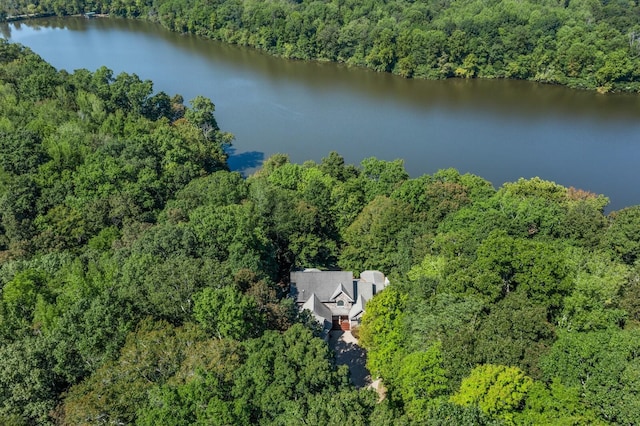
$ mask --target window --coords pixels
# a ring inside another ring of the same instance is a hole
[[[339,300],[338,302],[337,300],[337,306],[340,307],[344,307],[344,302],[343,300]]]

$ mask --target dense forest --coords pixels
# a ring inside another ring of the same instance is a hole
[[[515,78],[607,91],[640,91],[640,5],[636,0],[364,0],[38,0],[0,0],[0,20],[18,14],[41,13],[64,15],[93,11],[122,17],[146,19],[160,24],[167,29],[254,47],[285,58],[336,61],[411,77],[436,79],[452,77]]]
[[[225,151],[233,137],[217,127],[212,101],[198,96],[186,105],[180,96],[153,92],[152,83],[125,73],[115,76],[109,69],[58,71],[27,49],[0,41],[0,423],[8,425],[87,424],[190,425],[409,425],[546,425],[639,424],[640,415],[640,205],[604,215],[607,197],[536,178],[495,186],[480,177],[450,169],[410,179],[401,162],[365,158],[359,166],[349,165],[334,151],[317,163],[292,164],[285,155],[273,155],[256,174],[246,178],[228,169]],[[289,271],[298,267],[384,270],[393,284],[370,301],[359,333],[373,377],[381,377],[388,393],[381,402],[373,390],[353,388],[346,368],[336,366],[332,353],[307,313],[299,313],[287,295]]]

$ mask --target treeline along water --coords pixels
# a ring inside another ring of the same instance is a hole
[[[3,37],[28,46],[58,68],[72,70],[83,67],[92,70],[104,65],[118,73],[125,71],[153,81],[157,90],[182,94],[188,100],[201,93],[212,99],[217,107],[216,117],[222,128],[237,135],[230,164],[234,167],[249,172],[259,166],[263,159],[276,152],[288,153],[293,161],[319,160],[333,150],[340,152],[348,162],[357,163],[369,156],[390,160],[403,157],[408,172],[414,176],[450,167],[482,176],[498,186],[507,181],[538,176],[561,184],[605,194],[611,199],[611,210],[640,203],[640,182],[638,171],[640,159],[640,96],[627,94],[605,95],[519,81],[446,80],[442,81],[407,80],[396,76],[332,64],[282,60],[248,49],[176,34],[145,22],[111,19],[56,18],[8,24],[0,28]]]

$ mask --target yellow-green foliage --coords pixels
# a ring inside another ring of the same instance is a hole
[[[509,423],[514,412],[522,408],[528,391],[533,385],[533,380],[517,367],[510,367],[498,365],[486,364],[474,368],[469,376],[462,381],[459,391],[451,397],[451,401],[462,406],[475,404],[486,414],[503,419]]]

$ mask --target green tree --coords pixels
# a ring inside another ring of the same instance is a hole
[[[462,406],[476,405],[485,413],[494,418],[503,419],[511,424],[514,414],[523,408],[527,393],[533,385],[533,380],[521,370],[515,367],[509,367],[489,364],[485,364],[474,368],[469,376],[463,380],[459,391],[451,397],[451,401]]]
[[[354,167],[345,165],[344,158],[334,151],[331,151],[327,157],[322,158],[319,168],[322,172],[341,182],[357,177],[359,171]]]
[[[155,322],[148,319],[139,323],[136,331],[129,334],[118,358],[103,365],[82,382],[71,387],[65,396],[62,407],[63,423],[68,424],[83,424],[101,421],[131,423],[135,422],[138,408],[148,403],[148,391],[156,384],[161,385],[175,374],[194,342],[205,339],[204,333],[192,325],[177,329],[165,322]]]
[[[572,287],[572,276],[573,268],[570,259],[570,252],[561,243],[541,242],[519,238],[513,238],[506,235],[504,231],[500,230],[491,233],[478,248],[476,260],[473,267],[477,274],[472,285],[492,300],[496,301],[517,290],[525,292],[532,299],[548,306],[552,314],[562,305],[562,298],[569,293]]]
[[[613,83],[630,80],[634,72],[634,67],[633,63],[629,57],[627,49],[619,49],[612,52],[607,55],[603,66],[596,71],[596,80],[601,87],[610,88]]]
[[[436,426],[487,426],[491,425],[496,426],[503,424],[501,421],[491,418],[480,410],[477,406],[473,405],[462,406],[446,401],[439,400],[434,407],[429,410],[427,420],[428,424]]]
[[[605,197],[569,188],[568,195],[571,201],[568,202],[568,211],[561,227],[561,236],[573,240],[577,244],[587,247],[597,247],[600,243],[604,233],[603,231],[607,224],[607,220],[603,213],[603,211],[608,201]]]
[[[436,398],[443,396],[448,391],[446,372],[442,366],[442,357],[441,344],[437,342],[424,352],[413,352],[402,359],[394,389],[398,392],[405,406],[405,410],[412,421],[419,422],[426,420],[430,407],[434,406]]]
[[[624,309],[628,319],[636,323],[640,322],[640,262],[637,262],[629,275],[629,281],[621,290],[620,308]]]
[[[230,172],[221,170],[204,177],[195,179],[175,194],[175,198],[168,201],[163,214],[170,220],[175,222],[188,220],[189,213],[198,207],[206,205],[214,207],[218,207],[233,204],[238,204],[248,196],[248,185],[238,172]]]
[[[195,209],[189,214],[190,225],[197,238],[197,242],[200,247],[198,254],[224,263],[228,266],[231,276],[240,269],[249,269],[257,271],[271,271],[271,259],[273,255],[270,251],[271,242],[267,240],[264,230],[260,225],[259,217],[254,213],[254,207],[250,202],[240,205],[234,204],[220,207],[204,206]]]
[[[349,227],[344,232],[344,240],[347,245],[343,250],[339,263],[345,269],[351,269],[357,271],[372,269],[382,270],[389,275],[400,262],[398,251],[398,236],[414,219],[411,207],[404,203],[380,195],[368,204]]]
[[[640,396],[638,394],[640,373],[638,369],[638,359],[640,340],[638,329],[620,330],[609,329],[602,331],[597,331],[585,333],[567,332],[558,333],[559,338],[541,362],[541,366],[547,381],[557,377],[564,386],[577,387],[585,404],[596,413],[598,417],[606,422],[613,422],[623,424],[632,424],[638,420]]]
[[[260,422],[268,423],[275,420],[289,409],[292,403],[315,394],[326,392],[333,393],[348,382],[346,367],[336,371],[328,346],[320,339],[313,337],[312,332],[298,323],[282,334],[268,330],[261,338],[246,341],[247,361],[235,372],[232,396],[244,407],[242,411],[250,414],[250,420],[252,424]]]
[[[381,377],[386,380],[392,380],[396,375],[400,366],[395,361],[404,355],[402,345],[404,335],[403,324],[407,299],[405,294],[392,285],[367,302],[367,309],[362,320],[359,343],[367,350],[367,366],[374,377]]]
[[[573,291],[564,301],[565,307],[561,318],[560,325],[575,331],[590,331],[612,327],[617,327],[623,324],[625,317],[625,312],[619,308],[619,296],[623,286],[629,282],[629,270],[626,265],[611,261],[603,255],[595,254],[588,257],[578,271]]]
[[[153,84],[150,80],[143,81],[135,74],[121,73],[110,83],[111,101],[114,106],[121,109],[131,111],[138,115],[142,114],[146,104],[153,91]]]
[[[514,423],[519,424],[523,424],[542,425],[546,424],[571,425],[601,425],[605,424],[602,420],[598,419],[594,411],[588,408],[582,403],[578,387],[567,387],[562,385],[557,379],[547,386],[540,382],[535,382],[528,392],[524,409],[519,413],[514,416]]]
[[[473,336],[474,340],[472,351],[477,364],[495,364],[516,366],[535,378],[541,375],[538,366],[539,358],[545,354],[553,343],[555,336],[554,327],[547,321],[547,310],[545,306],[531,301],[524,293],[517,291],[509,294],[504,300],[484,309],[489,309],[489,314],[481,319]]]
[[[308,395],[306,399],[291,405],[284,414],[280,415],[272,422],[266,423],[273,425],[288,425],[293,426],[300,423],[301,419],[312,425],[330,425],[337,426],[345,424],[366,426],[371,423],[369,419],[377,405],[377,395],[371,390],[349,390],[345,389],[337,392],[329,391]]]
[[[259,311],[255,300],[242,294],[232,286],[226,286],[219,289],[207,288],[195,296],[194,317],[208,331],[219,338],[229,338],[240,340],[259,335],[263,329],[265,318]]]
[[[634,206],[610,214],[611,223],[605,233],[604,241],[605,245],[613,251],[613,253],[626,263],[631,265],[640,257],[640,237],[638,231],[640,228],[640,206]]]
[[[208,99],[202,96],[198,96],[190,101],[191,108],[186,111],[185,115],[185,119],[201,130],[203,135],[208,139],[212,138],[219,129],[217,122],[214,117],[213,113],[215,110],[214,104]]]
[[[370,157],[361,162],[362,171],[361,176],[366,179],[365,188],[368,201],[373,200],[376,196],[383,195],[390,196],[393,191],[409,178],[407,173],[404,168],[404,162],[399,159],[390,162]]]
[[[47,156],[43,149],[39,135],[34,132],[22,129],[21,131],[8,133],[0,132],[0,139],[2,142],[0,145],[0,165],[4,171],[16,175],[34,173],[41,164],[47,160]]]
[[[136,424],[153,426],[160,423],[170,426],[207,425],[249,425],[248,421],[244,413],[238,413],[235,402],[227,400],[228,385],[220,383],[215,376],[207,375],[203,377],[199,376],[184,385],[177,387],[166,385],[150,390],[149,402],[147,406],[139,410]]]
[[[40,189],[32,175],[21,175],[12,180],[7,186],[4,194],[0,195],[0,216],[5,235],[12,242],[28,242],[35,232],[33,222],[37,214],[37,203],[40,193]]]
[[[41,326],[33,323],[36,318],[36,309],[45,309],[45,305],[53,303],[55,298],[55,294],[49,283],[45,274],[39,271],[33,270],[25,270],[15,275],[15,277],[2,288],[2,315],[0,318],[0,324],[2,327],[2,334],[8,337],[15,333],[22,334],[25,330],[32,327],[38,328]]]
[[[233,373],[243,362],[245,356],[239,343],[227,340],[208,339],[208,340],[195,342],[192,349],[185,353],[185,358],[176,374],[165,383],[149,390],[149,404],[138,408],[137,425],[155,425],[159,423],[170,425],[185,425],[202,424],[224,425],[233,424],[239,425],[248,424],[248,419],[238,403],[231,399],[230,390],[233,384]]]
[[[50,350],[50,343],[41,337],[31,336],[9,344],[4,344],[0,348],[0,417],[5,416],[19,420],[15,424],[38,424],[47,425],[54,424],[50,416],[51,412],[55,408],[60,390],[64,385],[64,381],[56,375],[51,367]]]

